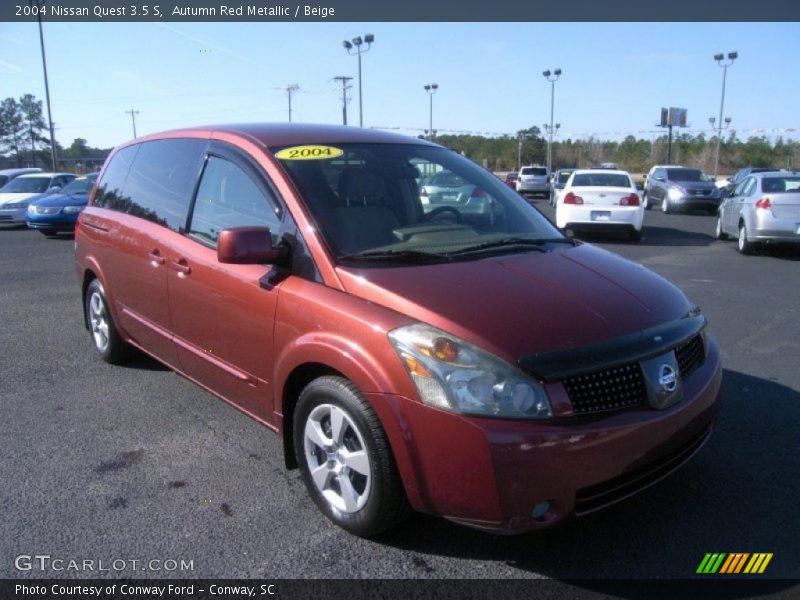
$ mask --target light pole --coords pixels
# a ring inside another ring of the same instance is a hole
[[[42,15],[43,0],[35,0],[35,4],[37,8],[37,17],[40,41],[40,45],[43,68],[43,72],[46,98],[50,137],[51,152],[52,172],[58,171],[57,165],[56,144],[54,126],[52,119],[52,115],[49,88],[45,50],[41,17]],[[30,0],[29,0],[29,6],[33,6]]]
[[[365,34],[363,39],[359,36],[352,39],[352,43],[348,40],[343,41],[343,46],[349,54],[357,54],[358,58],[358,76],[359,98],[359,126],[363,128],[363,108],[362,83],[361,54],[368,51],[374,41],[374,34]],[[362,49],[365,44],[367,46]]]
[[[548,174],[551,170],[552,156],[552,140],[553,136],[557,134],[558,129],[560,128],[560,123],[556,123],[555,125],[549,125],[545,123],[543,126],[548,137],[550,144],[548,148]]]
[[[429,139],[433,139],[434,135],[432,116],[432,108],[433,96],[438,88],[438,84],[433,83],[431,84],[427,84],[423,86],[427,93],[429,97]]]
[[[553,130],[554,108],[554,84],[559,78],[562,72],[560,68],[556,68],[552,73],[549,69],[544,71],[543,75],[551,84],[551,102],[550,121],[548,142],[547,163],[548,174],[550,173],[552,165],[552,140]]]
[[[714,58],[719,66],[723,68],[723,78],[721,99],[718,126],[714,166],[714,179],[716,180],[718,173],[718,167],[721,136],[723,120],[723,114],[726,82],[727,68],[733,64],[738,55],[737,51],[732,51],[727,54],[727,61],[722,53],[715,54]]]

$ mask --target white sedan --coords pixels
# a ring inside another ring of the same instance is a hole
[[[636,187],[628,173],[624,171],[587,169],[574,171],[559,196],[556,205],[556,225],[562,229],[600,231],[627,231],[631,239],[638,242],[641,238],[644,214],[644,209]]]

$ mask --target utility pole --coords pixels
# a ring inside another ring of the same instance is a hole
[[[48,117],[50,135],[51,153],[52,171],[57,172],[57,166],[56,143],[54,132],[52,117],[48,78],[42,24],[41,18],[42,10],[37,10],[37,17],[39,32],[41,53],[42,59]],[[36,6],[41,9],[40,0],[36,0]]]
[[[734,51],[727,53],[727,62],[722,52],[713,56],[719,67],[723,68],[723,74],[722,89],[719,116],[714,165],[714,179],[716,180],[718,173],[718,168],[720,147],[722,130],[725,93],[727,69],[731,66],[738,57],[738,53]]]
[[[423,86],[427,93],[429,97],[429,130],[428,128],[429,139],[433,139],[435,137],[435,133],[433,127],[432,112],[433,114],[433,96],[438,88],[438,84],[433,83],[431,84],[427,84]]]
[[[348,85],[348,81],[352,80],[354,78],[347,76],[335,76],[334,79],[341,82],[342,88],[342,105],[343,125],[347,126],[347,90],[351,89],[352,86]]]
[[[292,93],[299,90],[299,86],[296,84],[286,84],[283,89],[287,92],[288,100],[288,120],[291,124],[292,120]]]
[[[135,119],[135,115],[139,114],[139,111],[132,108],[130,110],[126,111],[125,112],[131,115],[133,134],[134,139],[138,138],[137,137],[136,124]]]

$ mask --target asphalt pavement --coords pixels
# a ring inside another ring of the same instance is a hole
[[[89,335],[82,325],[80,291],[74,270],[72,239],[47,239],[33,231],[0,228],[0,294],[2,309],[0,369],[0,508],[0,578],[123,576],[127,577],[402,578],[692,578],[706,552],[773,552],[767,573],[771,578],[800,578],[800,483],[800,252],[783,251],[740,257],[733,242],[715,241],[713,217],[694,215],[666,215],[649,210],[641,244],[605,237],[589,240],[640,263],[677,284],[708,316],[711,332],[720,343],[724,368],[722,403],[716,430],[704,449],[677,473],[642,493],[607,510],[540,532],[511,538],[488,535],[428,516],[415,516],[402,529],[373,541],[356,538],[330,524],[310,502],[297,472],[284,470],[279,437],[173,372],[144,357],[120,368],[94,358]],[[18,570],[16,556],[45,555],[66,561],[94,560],[94,571]],[[152,567],[97,572],[98,563],[123,559]],[[191,561],[191,569],[168,571],[173,561]],[[535,202],[548,216],[553,213],[543,200]]]

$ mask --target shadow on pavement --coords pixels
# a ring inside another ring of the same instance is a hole
[[[797,476],[800,470],[800,393],[783,385],[730,370],[724,370],[719,418],[710,441],[691,461],[670,477],[628,500],[593,515],[568,521],[551,529],[514,537],[489,535],[426,516],[415,517],[400,531],[382,538],[380,543],[433,556],[455,557],[476,562],[475,577],[480,578],[480,561],[505,562],[511,579],[518,570],[557,579],[583,579],[573,584],[592,589],[592,579],[670,578],[679,579],[696,578],[696,570],[706,552],[774,552],[766,578],[794,578],[793,586],[800,574],[797,559],[800,552],[796,523],[800,522],[800,487]],[[423,560],[429,577],[437,577],[434,569]]]

